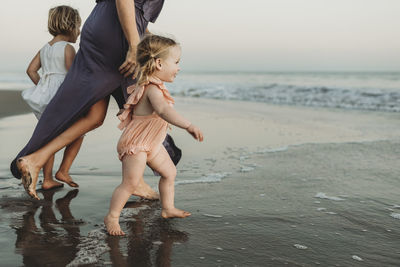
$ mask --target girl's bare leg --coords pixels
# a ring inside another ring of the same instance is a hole
[[[36,187],[38,176],[40,170],[52,155],[84,134],[102,125],[105,117],[109,101],[109,97],[106,97],[93,105],[86,116],[80,119],[70,127],[43,147],[31,154],[18,159],[17,162],[17,166],[22,175],[21,179],[25,189],[30,196],[34,198],[39,199],[36,193]]]
[[[162,209],[161,216],[164,218],[170,218],[174,217],[183,218],[191,215],[191,213],[175,208],[174,203],[174,183],[176,175],[176,168],[164,146],[161,146],[160,150],[156,156],[150,160],[146,163],[153,169],[160,173],[161,177],[159,183],[159,187]]]
[[[69,172],[73,162],[77,155],[79,151],[83,141],[83,136],[81,136],[66,147],[64,153],[62,161],[59,169],[55,175],[56,179],[63,182],[67,183],[69,186],[74,187],[78,187],[79,185],[73,181],[71,175],[70,177]]]
[[[50,158],[45,164],[43,168],[43,174],[44,178],[43,180],[42,189],[46,190],[54,188],[62,187],[63,185],[63,184],[56,181],[53,178],[52,172],[54,163],[54,155],[50,157]]]
[[[147,156],[146,152],[140,152],[137,154],[124,156],[122,163],[123,178],[122,182],[114,191],[111,199],[109,211],[104,220],[107,230],[110,235],[122,235],[126,234],[121,230],[119,223],[119,219],[121,211],[131,195],[132,195],[136,187],[140,185],[146,165]]]

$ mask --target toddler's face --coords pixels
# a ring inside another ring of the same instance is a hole
[[[169,52],[167,58],[163,59],[161,63],[161,70],[159,73],[160,77],[159,78],[164,81],[167,82],[173,82],[180,69],[179,63],[180,61],[181,52],[181,48],[178,46],[174,46],[169,49]]]

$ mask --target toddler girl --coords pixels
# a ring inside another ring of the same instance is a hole
[[[117,146],[118,155],[122,162],[123,176],[122,182],[113,192],[109,211],[104,220],[109,235],[124,235],[119,224],[119,216],[128,199],[138,188],[140,179],[143,175],[146,164],[161,175],[159,183],[160,196],[162,207],[161,216],[165,218],[178,217],[182,218],[192,215],[188,212],[175,208],[174,203],[174,182],[176,174],[176,168],[169,155],[162,144],[166,134],[169,123],[186,130],[198,141],[203,141],[203,135],[200,129],[192,124],[186,119],[177,113],[173,107],[174,101],[162,82],[173,82],[180,69],[179,65],[181,50],[179,45],[173,40],[165,37],[154,35],[148,35],[137,45],[136,66],[137,64],[136,75],[137,81],[135,85],[128,87],[129,98],[124,106],[124,111],[118,116],[121,121],[119,128],[124,129]]]
[[[27,69],[27,73],[35,86],[22,92],[22,97],[32,109],[35,116],[39,120],[47,105],[56,93],[59,87],[63,81],[72,63],[75,56],[75,49],[67,42],[75,43],[80,33],[81,18],[77,10],[67,6],[57,6],[49,10],[48,23],[48,29],[53,38],[41,48],[32,60]],[[66,147],[63,159],[59,169],[55,176],[59,180],[65,182],[72,187],[78,187],[69,175],[69,170],[79,150],[83,140],[82,136]],[[43,189],[49,189],[63,186],[63,184],[53,180],[52,173],[54,158],[54,154],[43,167],[43,172],[44,180],[42,186]],[[22,182],[27,192],[34,198],[38,199],[37,195],[30,193],[29,186],[31,182],[22,180]],[[39,69],[42,69],[42,76],[38,74]]]

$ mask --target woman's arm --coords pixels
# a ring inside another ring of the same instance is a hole
[[[129,46],[125,61],[123,63],[119,68],[119,71],[126,77],[133,73],[135,68],[136,54],[136,47],[140,40],[140,37],[137,28],[136,24],[135,9],[135,5],[134,0],[116,0],[116,6],[119,19],[121,25],[126,39],[127,39]]]
[[[29,77],[35,85],[37,85],[40,79],[40,74],[39,76],[38,71],[41,67],[40,56],[40,51],[39,51],[32,60],[29,65],[26,72]]]
[[[75,50],[73,46],[69,44],[67,44],[65,48],[65,66],[67,70],[69,70],[73,62],[74,58],[76,54]]]

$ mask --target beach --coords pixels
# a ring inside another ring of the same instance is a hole
[[[78,190],[65,186],[61,190],[39,191],[40,201],[29,199],[18,179],[13,178],[9,170],[9,164],[31,135],[37,121],[18,97],[19,91],[8,92],[0,91],[2,104],[0,124],[0,247],[1,266],[77,266],[81,265],[96,266],[112,265],[117,266],[396,266],[400,260],[400,122],[399,112],[391,112],[283,105],[258,102],[210,99],[195,97],[175,96],[176,109],[204,131],[204,143],[198,143],[186,132],[175,127],[169,132],[184,154],[178,166],[175,202],[177,207],[192,212],[189,218],[164,220],[160,216],[160,203],[132,197],[121,214],[121,226],[127,235],[123,237],[110,237],[105,232],[103,222],[112,192],[121,180],[121,164],[117,158],[116,145],[121,132],[117,128],[117,106],[112,99],[104,125],[87,134],[80,152],[71,170],[71,174],[80,186]],[[147,168],[144,178],[153,188],[157,188],[158,178]],[[55,167],[60,163],[61,151],[56,157]]]
[[[10,90],[1,90],[0,107],[0,118],[21,114],[22,114],[30,112],[30,108],[26,102],[22,99],[20,91]]]

